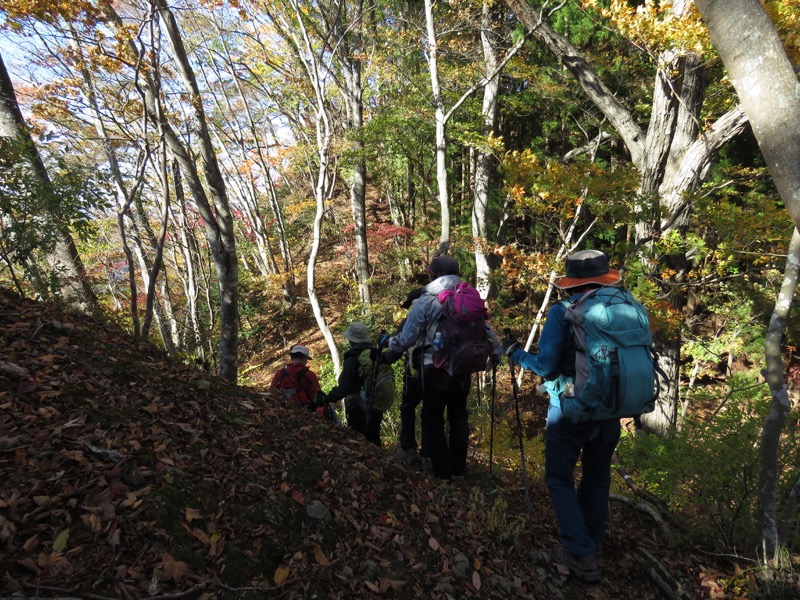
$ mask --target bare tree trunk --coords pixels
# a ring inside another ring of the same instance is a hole
[[[361,303],[369,310],[371,306],[371,294],[369,285],[370,269],[367,236],[366,201],[367,168],[364,153],[364,144],[361,138],[363,123],[363,84],[362,80],[363,32],[363,0],[356,0],[351,3],[354,13],[351,17],[346,11],[336,10],[336,18],[330,25],[337,35],[341,49],[336,55],[342,66],[344,83],[340,84],[347,106],[347,127],[351,136],[352,152],[354,157],[352,179],[350,183],[351,209],[353,220],[356,255],[355,264],[355,273]]]
[[[448,179],[447,178],[446,153],[447,148],[446,131],[446,120],[441,85],[439,80],[436,32],[433,17],[432,0],[424,0],[426,22],[427,40],[426,57],[428,62],[435,113],[435,141],[436,175],[441,224],[440,245],[449,246],[451,234]]]
[[[786,386],[784,368],[781,356],[782,345],[781,340],[787,324],[787,319],[797,285],[798,274],[800,270],[800,233],[795,228],[789,247],[782,285],[775,304],[768,328],[765,343],[766,365],[765,376],[772,395],[772,403],[771,410],[764,423],[761,438],[761,463],[759,473],[758,500],[758,511],[763,543],[766,552],[772,555],[779,547],[780,533],[778,529],[776,503],[776,489],[780,468],[779,461],[780,437],[790,409],[790,402]]]
[[[321,238],[321,226],[325,209],[324,204],[333,187],[333,176],[331,172],[330,155],[333,134],[325,100],[325,88],[316,54],[312,48],[312,44],[304,23],[301,9],[296,0],[289,0],[295,11],[297,22],[302,38],[302,43],[292,31],[291,40],[301,57],[308,78],[314,91],[316,138],[318,163],[316,182],[314,188],[316,204],[312,243],[307,269],[307,293],[318,325],[329,348],[334,369],[337,374],[341,371],[341,361],[335,341],[328,325],[316,294],[315,279],[316,264]]]
[[[165,138],[173,154],[180,163],[204,220],[207,238],[211,247],[219,281],[220,309],[219,376],[232,383],[237,382],[238,366],[238,263],[233,222],[226,190],[209,132],[197,81],[186,53],[177,23],[165,0],[153,0],[164,25],[174,53],[175,64],[190,98],[204,170],[205,180],[208,185],[213,203],[213,210],[207,200],[205,192],[186,149],[162,117],[159,124],[164,127]],[[151,116],[157,118],[156,99],[152,97],[153,91],[149,87]]]
[[[476,149],[474,202],[472,212],[472,233],[475,245],[476,275],[476,287],[484,299],[493,294],[491,279],[491,269],[486,253],[488,245],[486,219],[493,158],[489,152]],[[485,67],[484,71],[487,78],[497,71],[498,62],[495,35],[492,30],[491,5],[485,0],[482,4],[481,27],[481,38]],[[482,108],[483,124],[483,136],[489,136],[494,133],[498,110],[499,75],[495,75],[485,84]]]
[[[56,238],[54,247],[48,250],[48,259],[54,278],[59,284],[59,292],[67,303],[73,305],[80,310],[88,312],[95,311],[98,307],[97,298],[88,280],[83,263],[69,229],[54,215],[49,215],[56,228]],[[51,189],[51,179],[35,145],[28,132],[28,128],[20,111],[13,84],[0,54],[0,136],[16,140],[24,149],[25,154],[24,159],[33,177],[46,189]]]
[[[202,329],[197,304],[199,293],[199,286],[197,274],[198,264],[200,257],[195,238],[189,227],[186,215],[186,206],[182,183],[181,172],[177,161],[172,160],[172,179],[175,189],[176,205],[179,210],[173,210],[173,219],[180,241],[180,249],[185,277],[182,277],[187,308],[188,331],[184,336],[184,345],[190,352],[202,351],[205,343],[202,333]]]

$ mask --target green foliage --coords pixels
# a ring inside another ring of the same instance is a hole
[[[53,157],[48,181],[37,173],[29,157],[28,142],[17,141],[12,138],[0,138],[0,250],[1,268],[11,276],[15,270],[23,271],[35,281],[39,272],[37,262],[43,260],[43,255],[53,250],[61,231],[73,229],[81,238],[88,238],[94,231],[93,212],[106,210],[109,205],[109,198],[101,178],[102,174],[91,169],[70,164],[62,157]]]
[[[695,390],[692,395],[693,406],[704,406],[714,410],[709,416],[700,412],[690,414],[684,428],[668,440],[649,435],[625,436],[619,445],[618,452],[622,465],[636,472],[642,485],[663,499],[690,524],[697,537],[705,543],[712,542],[726,551],[751,549],[758,546],[758,531],[756,519],[757,488],[759,471],[761,427],[770,405],[765,383],[754,385],[754,377],[735,374],[730,379],[731,391]],[[783,444],[786,454],[781,457],[783,464],[794,465],[799,456],[796,444]],[[780,488],[786,490],[792,483],[792,473],[788,471],[780,475]]]

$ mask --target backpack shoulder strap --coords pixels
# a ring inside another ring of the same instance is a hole
[[[310,396],[309,391],[310,381],[307,377],[306,374],[309,370],[306,365],[297,372],[295,376],[299,386],[301,390],[305,392],[306,396]]]

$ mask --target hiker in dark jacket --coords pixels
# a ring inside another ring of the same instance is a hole
[[[368,408],[365,404],[365,399],[361,395],[364,382],[364,378],[359,361],[359,356],[366,348],[377,352],[377,346],[373,342],[369,331],[363,323],[354,320],[343,334],[351,345],[344,355],[343,367],[338,379],[337,385],[325,395],[325,402],[330,403],[344,399],[348,427],[364,435],[367,440],[381,447],[380,431],[383,415],[383,411]]]
[[[561,409],[559,375],[575,377],[576,346],[569,325],[565,320],[566,308],[560,301],[551,307],[542,330],[537,353],[529,353],[520,348],[520,344],[510,336],[503,341],[503,351],[513,362],[545,378],[543,387],[550,395],[546,427],[545,478],[558,521],[560,544],[553,549],[554,559],[569,568],[573,575],[586,582],[596,582],[600,580],[597,558],[603,551],[611,475],[610,468],[613,454],[620,437],[620,419],[576,422],[564,417]],[[574,302],[591,289],[618,283],[621,278],[619,271],[609,268],[608,257],[600,251],[585,250],[573,254],[566,260],[566,275],[555,281],[555,287],[570,292],[570,301]],[[573,471],[581,456],[582,477],[576,492]]]
[[[311,358],[308,348],[302,345],[294,345],[289,349],[290,362],[275,373],[271,382],[270,390],[275,393],[282,393],[294,401],[312,411],[316,410],[317,414],[322,414],[322,407],[317,405],[317,396],[321,391],[318,376],[306,366]],[[298,384],[296,389],[287,390],[283,384],[289,377]]]
[[[454,290],[461,282],[457,260],[449,256],[437,256],[426,270],[432,282],[424,287],[424,293],[413,304],[402,329],[388,341],[387,361],[398,360],[406,350],[416,345],[421,346],[421,384],[423,391],[422,424],[422,445],[430,455],[433,474],[442,479],[463,480],[465,476],[469,434],[467,403],[471,380],[469,375],[452,376],[444,369],[433,367],[433,356],[436,350],[433,344],[443,311],[437,295],[444,290]],[[487,323],[487,336],[492,346],[492,361],[497,362],[502,355],[495,333]],[[445,412],[449,431],[449,438],[445,432]]]

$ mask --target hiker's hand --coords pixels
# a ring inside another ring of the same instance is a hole
[[[383,334],[379,337],[378,342],[378,347],[381,348],[388,348],[390,337],[388,334]]]
[[[385,364],[392,364],[401,358],[403,354],[402,352],[388,350],[388,351],[382,353],[380,357],[380,363]]]
[[[513,337],[509,331],[506,335],[501,344],[502,353],[506,356],[510,357],[516,350],[520,348],[520,343]]]

